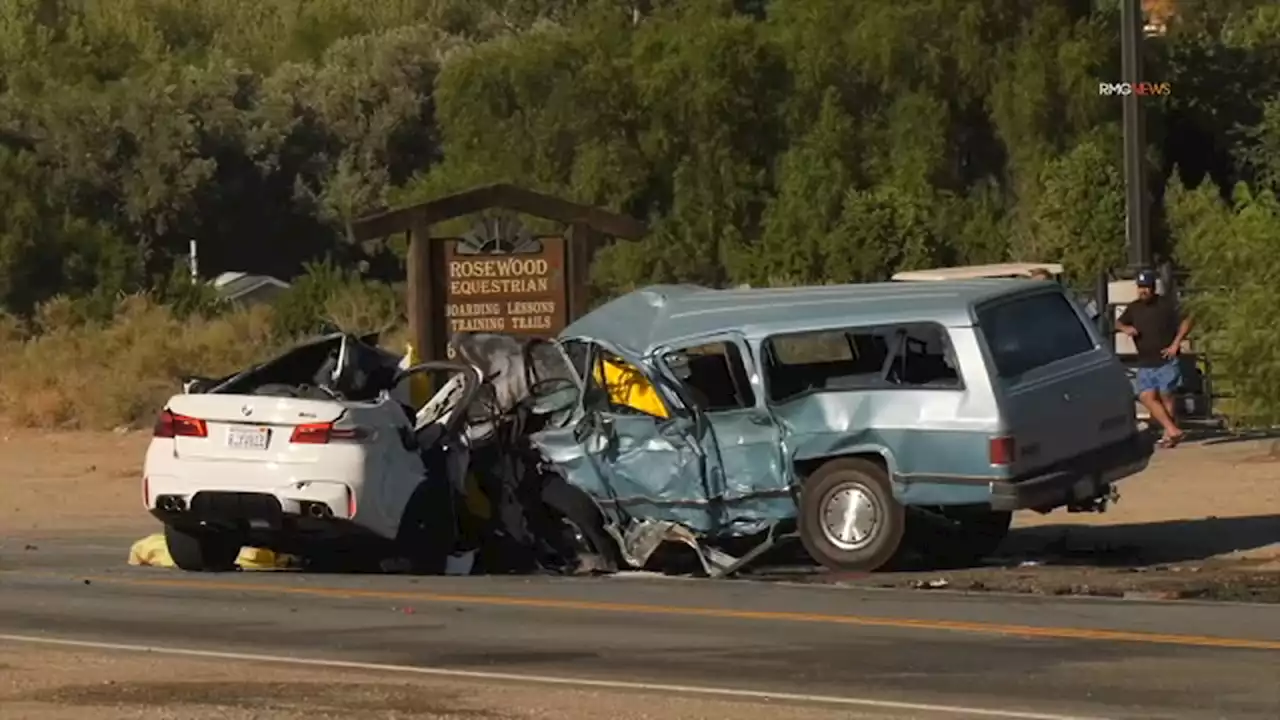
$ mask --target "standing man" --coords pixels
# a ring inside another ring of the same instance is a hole
[[[1182,317],[1175,300],[1156,292],[1156,274],[1150,270],[1141,270],[1136,277],[1138,300],[1128,305],[1116,323],[1117,329],[1133,338],[1137,352],[1137,387],[1140,401],[1165,431],[1160,443],[1162,447],[1172,447],[1182,440],[1185,434],[1176,424],[1176,407],[1174,403],[1174,392],[1181,382],[1179,355],[1182,345],[1192,326],[1191,319]]]

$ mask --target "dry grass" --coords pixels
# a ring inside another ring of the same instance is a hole
[[[163,402],[178,389],[183,375],[219,376],[265,359],[287,346],[295,338],[281,337],[275,329],[271,308],[262,306],[230,312],[212,319],[176,317],[168,308],[140,295],[124,299],[111,322],[83,324],[62,316],[56,303],[46,307],[35,321],[41,332],[24,338],[14,322],[0,318],[0,417],[13,424],[30,427],[69,429],[107,429],[148,425]],[[362,307],[355,297],[335,297],[327,314],[342,327],[355,331],[383,330],[391,313],[386,307]],[[388,347],[403,350],[404,334],[393,329],[385,334]]]
[[[61,324],[50,318],[42,318],[43,332],[31,338],[0,342],[0,413],[18,425],[55,428],[105,428],[149,422],[160,405],[178,388],[180,376],[191,374],[218,375],[262,358],[280,343],[273,333],[270,311],[264,308],[231,313],[213,320],[179,320],[168,309],[141,296],[124,299],[115,318],[107,324]]]

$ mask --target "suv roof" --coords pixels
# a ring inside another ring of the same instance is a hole
[[[599,307],[570,324],[560,336],[600,339],[635,357],[643,357],[658,347],[734,328],[750,336],[821,329],[840,323],[889,323],[931,321],[950,326],[970,326],[974,321],[971,308],[978,303],[1009,294],[1050,287],[1038,282],[1001,279],[919,283],[880,283],[774,288],[718,290],[692,285],[663,285],[646,287],[619,297]]]

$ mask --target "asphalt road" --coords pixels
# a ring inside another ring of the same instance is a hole
[[[1280,609],[1270,606],[1016,597],[625,576],[594,578],[501,577],[425,578],[251,572],[205,575],[124,566],[128,540],[100,540],[0,541],[0,643],[39,638],[101,643],[106,650],[125,652],[140,645],[180,653],[225,653],[222,658],[300,658],[394,673],[455,674],[636,689],[664,693],[706,691],[762,701],[843,705],[852,710],[876,709],[888,717],[979,717],[1040,718],[1280,718]]]

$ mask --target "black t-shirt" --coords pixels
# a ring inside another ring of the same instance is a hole
[[[1157,367],[1167,362],[1160,353],[1175,340],[1181,322],[1179,308],[1174,300],[1162,295],[1155,295],[1148,301],[1136,301],[1128,305],[1118,320],[1123,324],[1132,326],[1137,329],[1138,335],[1134,338],[1137,354],[1137,365],[1144,367]]]

